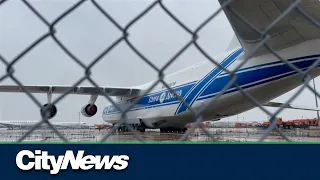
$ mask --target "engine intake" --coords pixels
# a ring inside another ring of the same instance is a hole
[[[97,110],[98,110],[96,105],[94,104],[89,104],[85,106],[81,109],[81,111],[82,115],[86,117],[90,117],[94,116],[97,112]]]
[[[57,113],[57,109],[55,105],[53,104],[44,104],[43,107],[40,112],[42,117],[47,117],[49,119],[53,118]],[[47,106],[47,110],[46,108]]]

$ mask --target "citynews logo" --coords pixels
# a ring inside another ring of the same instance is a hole
[[[57,158],[52,155],[48,155],[48,151],[35,150],[35,154],[31,151],[27,150],[22,150],[17,154],[16,159],[16,165],[22,170],[27,171],[32,169],[39,170],[49,170],[51,174],[58,174],[62,170],[66,170],[70,164],[73,170],[89,170],[94,167],[97,171],[103,169],[108,170],[112,168],[116,170],[122,170],[128,167],[128,163],[129,157],[125,155],[103,156],[103,158],[98,155],[94,156],[92,155],[88,155],[84,156],[84,150],[79,150],[75,158],[74,152],[70,150],[66,151],[65,156],[61,155]],[[28,162],[23,163],[23,159],[27,157],[28,158]]]

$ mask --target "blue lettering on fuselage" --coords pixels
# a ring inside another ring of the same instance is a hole
[[[151,96],[149,99],[148,103],[152,103],[158,101],[159,100],[159,96]]]
[[[182,98],[181,96],[182,94],[182,90],[179,90],[175,92],[176,94],[169,92],[167,93],[165,101],[166,100],[167,101],[172,99],[176,99],[178,95],[179,96]]]
[[[146,108],[162,106],[166,105],[175,104],[179,102],[179,98],[176,97],[174,93],[173,93],[169,90],[164,90],[159,92],[158,92],[147,95],[142,97],[132,108],[132,110],[142,109]],[[186,84],[175,87],[172,87],[172,90],[182,99],[186,92],[190,90],[190,89],[195,83],[196,82],[191,82]],[[120,112],[119,110],[112,105],[105,107],[104,111],[104,114],[111,114]],[[120,103],[116,106],[122,107],[126,105],[128,106],[131,103]],[[130,102],[133,103],[135,102]]]
[[[160,94],[157,94],[154,96],[149,97],[149,99],[148,103],[159,103],[157,102],[164,103],[172,100],[176,100],[179,98],[177,98],[179,95],[181,99],[182,97],[181,98],[182,93],[182,89],[175,91],[175,93],[173,93],[169,91],[164,92]]]

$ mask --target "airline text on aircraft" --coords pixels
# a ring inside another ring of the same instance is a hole
[[[149,99],[148,103],[151,103],[159,101],[161,103],[165,100],[167,101],[173,99],[173,98],[177,98],[174,93],[169,92],[167,93],[165,92],[159,95],[149,97]],[[175,91],[176,94],[181,97],[182,91],[183,90],[181,90]]]

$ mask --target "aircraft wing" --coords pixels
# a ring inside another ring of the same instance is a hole
[[[141,90],[137,89],[127,88],[121,88],[101,87],[98,88],[94,87],[82,87],[62,86],[23,86],[23,87],[16,85],[0,85],[0,92],[4,92],[21,93],[26,91],[30,93],[46,93],[59,94],[63,94],[67,92],[71,89],[72,89],[70,93],[69,94],[91,95],[102,95],[101,90],[110,96],[129,96],[133,94],[137,93]]]
[[[239,15],[257,29],[262,32],[271,24],[277,20],[281,14],[285,12],[287,8],[293,4],[293,0],[234,0],[227,6],[225,6],[224,11],[236,35],[238,40],[245,52],[253,51],[262,40],[261,33],[257,32],[239,18]],[[316,24],[309,20],[300,12],[296,9],[293,9],[290,13],[279,21],[266,32],[272,37],[266,42],[273,50],[277,51],[303,42],[309,40],[320,38],[320,29]],[[320,0],[306,0],[300,2],[299,6],[306,12],[320,23]],[[262,55],[269,52],[263,45],[251,57]],[[230,0],[219,0],[220,5],[226,4],[225,3]],[[233,43],[238,43],[233,40],[229,46],[231,48]]]
[[[74,122],[66,123],[52,122],[52,124],[56,127],[65,128],[69,128],[81,126],[90,126],[85,123],[78,123]]]
[[[14,124],[8,123],[6,123],[0,122],[0,126],[2,127],[11,128],[16,127],[20,127],[22,126]]]
[[[285,106],[285,108],[294,109],[305,110],[316,111],[320,111],[320,109],[315,107],[309,107],[301,106],[290,104],[289,104]],[[265,104],[262,106],[273,107],[281,107],[284,103],[273,102],[269,102]]]
[[[0,126],[4,127],[8,127],[15,126],[13,124],[5,123],[1,123],[0,121]]]

